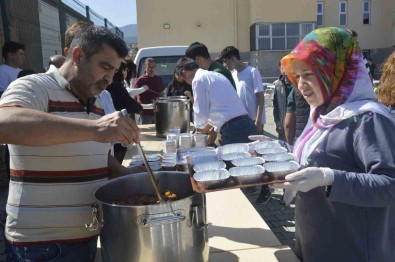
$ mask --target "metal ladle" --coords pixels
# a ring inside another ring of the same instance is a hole
[[[157,184],[151,168],[148,162],[145,154],[140,143],[136,143],[137,148],[140,156],[141,157],[146,168],[148,173],[148,175],[153,186],[156,194],[161,204],[165,202],[160,192],[158,184]],[[128,116],[127,110],[126,109],[122,109],[121,112],[123,116]]]

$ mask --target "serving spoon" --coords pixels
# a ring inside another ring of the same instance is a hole
[[[140,156],[142,159],[145,166],[152,185],[153,185],[155,192],[161,204],[165,202],[160,192],[159,187],[157,183],[151,168],[144,152],[140,143],[136,143],[137,148]],[[128,116],[128,114],[126,109],[122,109],[121,112],[123,116]]]

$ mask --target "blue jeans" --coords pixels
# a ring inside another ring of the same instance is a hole
[[[248,115],[244,115],[231,119],[223,124],[220,130],[221,137],[222,141],[222,145],[234,143],[247,143],[251,142],[248,137],[249,135],[253,135],[257,134],[257,130],[254,122],[250,119]]]
[[[24,246],[16,245],[9,245],[9,251],[12,253],[7,255],[7,262],[32,262],[36,261],[61,262],[94,262],[96,254],[97,246],[97,237],[87,241],[74,243],[58,243],[48,244],[28,245]]]

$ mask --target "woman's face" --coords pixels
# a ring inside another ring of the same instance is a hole
[[[295,78],[297,82],[297,87],[309,105],[316,107],[322,105],[324,102],[323,95],[319,86],[318,80],[310,69],[307,64],[302,61],[298,60],[293,60],[291,63],[292,68],[295,75]]]

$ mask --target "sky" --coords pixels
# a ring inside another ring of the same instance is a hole
[[[103,17],[107,18],[111,23],[118,27],[121,27],[125,25],[132,24],[137,24],[136,9],[136,0],[77,0],[86,5],[87,5],[97,13]]]

